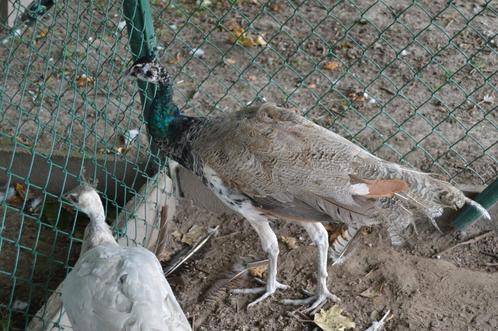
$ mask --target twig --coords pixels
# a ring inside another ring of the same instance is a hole
[[[486,266],[491,266],[498,267],[498,263],[485,263]]]
[[[432,256],[434,257],[440,257],[441,255],[458,247],[475,243],[489,236],[494,232],[492,231],[491,230],[476,236],[470,239],[456,244],[443,250],[436,254]]]

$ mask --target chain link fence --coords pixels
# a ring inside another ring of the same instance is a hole
[[[293,108],[321,125],[337,132],[381,157],[444,176],[455,183],[487,185],[496,178],[498,153],[497,136],[498,59],[497,54],[498,1],[402,1],[386,0],[330,1],[202,0],[170,1],[152,0],[151,7],[160,58],[174,77],[176,102],[188,114],[219,114],[236,110],[252,102],[265,100]],[[122,75],[132,59],[121,2],[106,0],[84,1],[0,0],[0,57],[2,61],[0,81],[0,185],[0,325],[5,329],[23,329],[62,279],[77,257],[85,223],[61,202],[58,194],[79,179],[84,163],[93,164],[90,178],[96,178],[99,167],[102,171],[105,185],[99,186],[111,221],[127,199],[136,194],[141,179],[150,177],[144,169],[151,159],[136,84]],[[122,168],[131,170],[132,176],[125,177]]]

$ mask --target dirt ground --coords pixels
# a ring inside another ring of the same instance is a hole
[[[189,114],[221,114],[262,99],[295,108],[318,123],[341,134],[387,160],[401,161],[422,170],[441,174],[460,184],[488,184],[497,177],[497,88],[496,69],[498,65],[496,29],[498,22],[496,1],[417,1],[274,1],[266,3],[256,0],[224,1],[196,1],[206,6],[200,10],[193,0],[168,1],[154,0],[152,6],[158,42],[163,48],[161,60],[175,77],[177,103]],[[125,29],[119,29],[122,19],[119,1],[60,2],[35,26],[25,31],[23,37],[0,44],[0,58],[4,60],[0,78],[0,145],[14,146],[49,157],[58,150],[92,154],[114,152],[120,137],[132,128],[141,130],[126,157],[131,165],[147,157],[148,149],[135,82],[120,78],[130,60]],[[442,235],[420,225],[418,234],[404,248],[391,248],[382,229],[372,228],[359,236],[345,264],[329,268],[329,288],[344,301],[340,304],[361,330],[388,308],[394,313],[387,330],[497,330],[498,279],[495,267],[484,265],[497,260],[480,252],[498,254],[496,235],[450,251],[437,260],[431,257],[438,251],[489,229],[482,223],[471,228],[463,239],[453,233]],[[221,224],[220,231],[196,257],[169,279],[182,304],[200,330],[313,330],[314,325],[294,309],[282,306],[277,299],[301,296],[300,288],[313,289],[315,249],[298,226],[276,224],[278,235],[297,237],[299,247],[292,249],[281,243],[279,278],[293,287],[247,312],[245,306],[253,297],[230,295],[226,287],[254,285],[247,275],[226,286],[235,265],[240,265],[240,257],[263,258],[256,235],[246,222],[237,217],[213,215],[191,207],[179,221],[184,232],[194,224]],[[11,273],[18,259],[16,289],[10,278],[0,273],[2,304],[14,297],[30,303],[29,312],[33,313],[40,307],[45,287],[54,289],[79,251],[57,230],[11,208],[1,212],[1,238],[9,238],[1,244],[0,271]],[[263,37],[268,46],[243,47],[227,41],[238,26],[243,28],[253,37]],[[378,297],[366,298],[359,294],[373,285],[383,288]],[[24,328],[25,314],[15,314],[15,327]],[[32,255],[32,249],[49,257]],[[25,278],[36,286],[22,285]],[[8,32],[0,29],[0,39]],[[41,233],[42,242],[33,240]]]
[[[494,226],[481,222],[468,228],[465,233],[448,232],[440,235],[428,224],[418,224],[419,235],[413,235],[407,244],[399,248],[390,246],[386,233],[380,228],[365,229],[356,239],[343,264],[329,267],[328,288],[342,299],[340,305],[356,324],[355,330],[364,330],[389,309],[394,317],[386,325],[386,330],[496,330],[498,326],[498,279],[497,275],[498,237],[494,231],[482,240],[447,251],[438,258],[432,257],[447,248],[491,230]],[[302,297],[302,289],[313,290],[315,283],[314,279],[316,251],[305,234],[298,226],[278,223],[274,225],[278,237],[292,237],[297,239],[297,247],[291,249],[281,241],[278,280],[291,286],[290,290],[280,291],[271,298],[248,310],[246,305],[257,297],[253,295],[247,296],[229,293],[231,288],[256,286],[256,282],[246,273],[230,282],[235,273],[243,268],[243,262],[262,260],[265,256],[260,247],[258,237],[246,221],[237,216],[216,215],[191,205],[190,201],[183,201],[176,225],[169,227],[169,232],[187,233],[193,225],[213,226],[220,225],[218,236],[214,237],[184,266],[173,273],[168,279],[181,305],[194,323],[196,330],[313,330],[317,328],[307,315],[300,313],[303,307],[287,306],[278,303],[280,299]],[[175,251],[180,247],[173,234],[170,238],[170,248]],[[361,294],[368,289],[374,289],[374,294],[365,297]],[[330,308],[330,303],[323,308]]]

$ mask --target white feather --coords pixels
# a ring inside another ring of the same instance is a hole
[[[350,188],[351,194],[356,195],[368,195],[369,193],[369,188],[367,184],[363,183],[360,183],[356,184],[352,184]]]
[[[123,248],[112,245],[101,245],[88,251],[80,259],[64,281],[62,297],[64,305],[74,329],[88,331],[107,330],[111,331],[126,330],[192,330],[162,272],[162,268],[154,255],[144,247]]]

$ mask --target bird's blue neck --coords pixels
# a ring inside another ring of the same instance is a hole
[[[173,101],[173,86],[169,83],[162,84],[159,84],[154,99],[146,110],[144,116],[148,126],[149,134],[155,137],[160,137],[169,138],[173,134],[172,129],[172,124],[181,114],[177,106]]]

